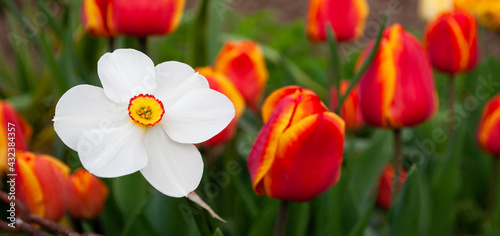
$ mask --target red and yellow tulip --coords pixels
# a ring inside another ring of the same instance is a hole
[[[16,111],[8,102],[4,101],[0,101],[0,124],[2,124],[2,127],[0,127],[0,172],[4,172],[8,170],[7,164],[8,148],[10,148],[8,144],[10,142],[16,144],[13,148],[17,151],[27,150],[28,146],[28,141],[32,133],[32,129],[29,125]],[[8,139],[10,138],[13,142]],[[11,125],[7,125],[10,123]]]
[[[57,221],[64,215],[66,209],[68,197],[67,184],[69,173],[69,167],[62,162],[55,158],[47,155],[38,155],[28,152],[17,152],[15,172],[17,174],[16,197],[25,203],[31,212],[39,216],[50,220]]]
[[[327,23],[330,23],[335,34],[339,42],[351,40],[358,38],[363,34],[367,17],[369,13],[369,9],[366,0],[310,0],[309,5],[309,9],[307,19],[307,24],[306,29],[308,37],[311,41],[326,41],[327,37],[326,32]]]
[[[79,167],[69,178],[69,196],[68,207],[72,216],[79,219],[90,219],[96,217],[101,212],[104,207],[105,201],[108,195],[108,187],[99,179],[87,171]]]
[[[394,171],[394,167],[391,165],[387,165],[384,169],[381,176],[380,175],[379,183],[379,187],[377,195],[376,203],[380,206],[385,209],[389,209],[391,205],[392,191],[393,187]],[[399,186],[403,186],[407,176],[407,172],[404,168],[403,169],[400,173],[399,180]]]
[[[433,74],[429,58],[424,48],[414,36],[406,32],[398,23],[397,24],[388,28],[384,32],[379,49],[373,61],[360,81],[361,107],[363,117],[367,123],[373,126],[392,129],[418,125],[433,116],[438,106]],[[357,65],[359,67],[374,44],[373,40],[360,56]]]
[[[208,81],[210,88],[219,92],[225,95],[230,99],[233,104],[235,108],[235,117],[227,127],[218,134],[210,139],[203,144],[206,146],[211,147],[226,143],[233,138],[235,134],[237,129],[237,125],[245,109],[245,101],[243,97],[239,91],[227,77],[223,73],[215,71],[212,67],[208,67],[197,68],[196,71],[205,77]]]
[[[162,35],[169,34],[177,28],[180,22],[185,4],[185,0],[144,0],[140,1],[124,0],[83,0],[82,16],[84,27],[90,34],[98,36],[115,36],[121,34],[138,37],[145,37],[149,35]]]
[[[256,42],[248,40],[249,41],[229,41],[225,43],[218,56],[215,63],[215,70],[224,73],[233,83],[238,89],[244,98],[249,107],[256,111],[258,108],[260,100],[262,97],[268,78],[268,74],[262,50]]]
[[[439,70],[451,74],[455,74],[468,71],[472,69],[477,65],[479,57],[479,52],[477,42],[477,25],[475,17],[471,14],[467,12],[455,11],[454,12],[444,13],[428,25],[425,34],[425,41],[432,65]]]
[[[267,195],[276,199],[296,201],[307,201],[322,193],[338,182],[340,177],[344,139],[344,121],[334,113],[330,112],[317,96],[310,90],[301,88],[297,86],[288,86],[275,91],[265,100],[262,109],[262,115],[264,124],[249,154],[248,165],[254,191],[260,195]]]
[[[361,110],[360,105],[360,97],[359,86],[355,86],[345,100],[340,112],[341,117],[343,118],[345,122],[346,130],[350,131],[354,131],[358,130],[363,127],[364,121]],[[330,91],[330,102],[332,110],[336,110],[338,105],[337,96],[337,89],[333,88]],[[343,97],[349,86],[349,80],[342,80],[340,86],[340,92]]]
[[[482,149],[496,156],[500,156],[500,97],[500,93],[490,100],[486,104],[482,114],[477,133],[477,139],[479,144]]]

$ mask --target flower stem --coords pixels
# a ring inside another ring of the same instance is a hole
[[[144,53],[145,54],[147,54],[147,38],[145,37],[140,37],[142,38],[138,38],[139,43],[139,47],[140,51]]]
[[[453,136],[454,133],[453,122],[455,119],[454,102],[455,104],[455,76],[451,74],[448,80],[448,109],[449,115],[448,119],[450,120],[448,125],[448,136],[450,140]]]
[[[400,186],[399,179],[400,171],[402,155],[401,152],[402,143],[401,138],[401,130],[399,129],[395,129],[394,132],[395,146],[395,150],[393,162],[394,171],[393,180],[393,188],[391,200],[391,205],[394,204],[399,194],[400,190]]]
[[[499,167],[500,161],[499,162],[500,156],[494,156],[493,159],[492,170],[490,182],[490,191],[488,199],[488,209],[493,210],[494,208],[494,204],[495,204],[498,176]]]
[[[114,51],[115,47],[115,39],[114,37],[110,37],[108,40],[109,51],[112,52]]]
[[[277,236],[283,236],[285,232],[286,221],[286,217],[288,209],[289,203],[288,201],[282,200],[281,202],[280,200],[280,205],[278,214],[275,227],[275,231],[274,235]]]

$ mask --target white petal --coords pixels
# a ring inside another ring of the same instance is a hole
[[[106,97],[102,88],[89,85],[79,85],[70,89],[61,97],[56,106],[54,120],[54,128],[57,134],[66,145],[74,150],[77,150],[77,143],[84,131],[94,129],[106,129],[116,127],[124,124],[129,120],[127,106],[119,105],[111,101]]]
[[[195,72],[193,68],[184,63],[173,61],[167,61],[156,66],[157,89],[154,93],[155,96],[163,102],[163,106],[167,108],[188,92],[194,89],[203,88],[209,88],[208,81],[201,75]]]
[[[144,128],[132,122],[129,122],[119,127],[108,129],[95,129],[84,132],[78,143],[78,154],[83,165],[88,171],[97,176],[102,177],[118,177],[133,173],[145,167],[148,162],[146,151],[144,145]]]
[[[206,141],[220,132],[228,125],[233,118],[235,114],[234,104],[224,95],[214,90],[208,89],[197,89],[191,91],[181,98],[174,104],[170,107],[166,109],[165,114],[161,122],[162,126],[171,139],[177,142],[184,143],[200,143]]]
[[[160,127],[157,126],[147,129],[145,137],[145,144],[148,156],[148,165],[140,171],[151,185],[164,194],[173,197],[184,197],[197,188],[201,180],[203,172],[203,163],[201,155],[194,145],[188,144],[181,144],[174,141],[169,138]]]
[[[110,99],[121,104],[127,104],[132,97],[139,94],[148,94],[156,89],[156,84],[154,64],[150,58],[141,52],[133,49],[118,49],[111,53],[106,53],[98,60],[98,74],[104,89],[106,95]]]

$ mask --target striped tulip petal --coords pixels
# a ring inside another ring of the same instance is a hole
[[[69,173],[69,167],[59,160],[47,155],[37,155],[27,152],[17,152],[17,163],[16,171],[19,187],[17,191],[18,197],[25,202],[32,213],[53,221],[57,221],[62,217],[65,212],[67,203],[67,184]]]
[[[367,70],[360,82],[361,104],[361,108],[365,121],[373,126],[392,129],[418,125],[431,117],[437,109],[437,94],[434,84],[434,79],[429,59],[424,49],[418,40],[413,36],[405,31],[400,25],[397,24],[385,30],[379,51],[378,51],[372,64]],[[373,46],[373,40],[370,45],[366,48],[358,61],[358,67],[363,61],[367,54]]]
[[[477,24],[474,15],[466,12],[456,11],[455,12],[445,13],[441,15],[428,25],[425,35],[425,41],[430,57],[432,63],[434,67],[439,70],[451,74],[455,74],[468,71],[472,69],[477,65],[479,57],[479,51],[477,43]]]
[[[482,149],[497,156],[500,156],[500,100],[500,93],[487,102],[487,103],[482,114],[477,133],[477,139],[479,144]]]
[[[333,113],[329,112],[316,95],[312,91],[295,86],[290,86],[278,90],[271,94],[264,104],[264,111],[272,111],[270,115],[266,112],[262,112],[265,121],[269,117],[260,132],[251,150],[248,161],[248,165],[254,189],[257,194],[264,195],[283,200],[302,201],[308,201],[335,184],[339,179],[344,139],[344,121]]]

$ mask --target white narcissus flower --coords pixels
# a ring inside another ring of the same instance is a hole
[[[161,63],[155,67],[151,59],[141,52],[131,49],[120,49],[103,55],[98,62],[98,74],[103,88],[87,85],[78,85],[67,91],[57,103],[54,120],[55,131],[65,144],[77,152],[85,169],[98,177],[119,177],[139,171],[155,188],[164,194],[173,197],[185,197],[199,186],[203,170],[203,163],[200,153],[193,144],[204,142],[217,134],[227,126],[235,115],[234,106],[226,96],[209,88],[207,80],[192,69],[188,64],[172,61]]]

